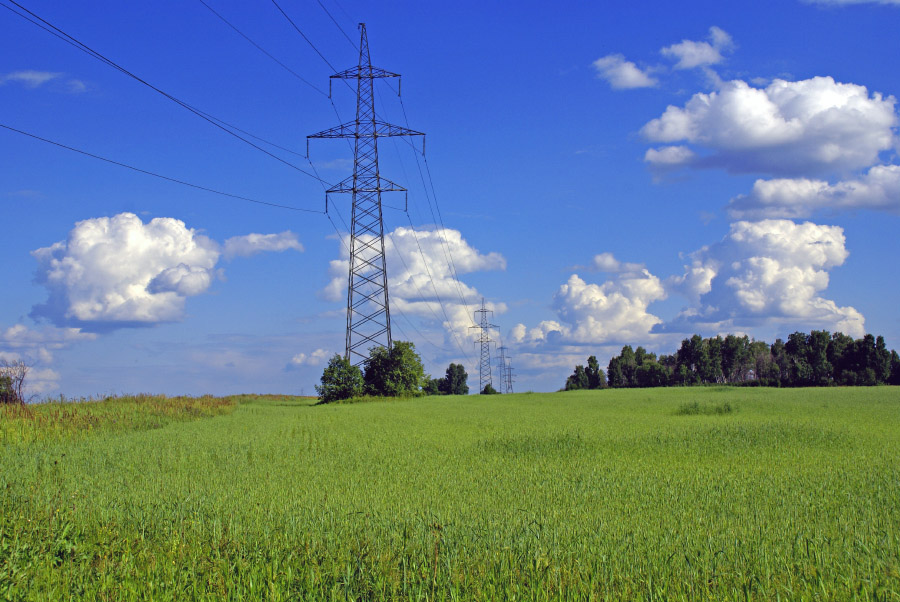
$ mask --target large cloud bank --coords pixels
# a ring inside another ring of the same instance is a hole
[[[480,271],[505,270],[506,258],[495,252],[483,254],[469,244],[458,230],[443,228],[424,230],[399,227],[385,236],[385,250],[388,266],[388,287],[390,292],[392,310],[398,310],[399,314],[412,315],[439,322],[448,336],[456,337],[457,342],[468,339],[471,335],[469,327],[473,324],[472,312],[482,299],[477,289],[461,281],[458,276]],[[331,280],[322,292],[323,297],[331,301],[345,300],[349,265],[349,251],[342,243],[340,258],[330,262]],[[499,312],[506,310],[502,303],[486,303],[489,309]],[[361,245],[368,241],[363,236]]]
[[[513,342],[532,345],[545,343],[568,344],[631,342],[646,337],[654,326],[662,322],[660,318],[648,312],[648,305],[665,298],[667,294],[660,279],[650,273],[643,265],[618,261],[611,253],[604,253],[594,257],[593,268],[610,273],[612,277],[602,284],[588,283],[576,274],[572,274],[566,283],[562,284],[554,296],[553,305],[559,320],[545,321],[530,329],[523,324],[516,325],[510,333]]]
[[[721,241],[693,253],[683,276],[670,279],[668,283],[671,290],[680,292],[698,303],[682,312],[672,323],[657,327],[657,331],[691,332],[699,328],[722,331],[749,328],[766,324],[784,324],[790,328],[825,328],[856,336],[864,335],[864,318],[854,307],[839,307],[835,302],[819,295],[828,287],[830,269],[842,265],[848,256],[842,228],[806,222],[799,224],[789,220],[764,220],[757,222],[740,221],[732,224],[729,234]]]
[[[607,273],[609,278],[601,283],[590,283],[573,273],[552,298],[557,319],[543,321],[531,328],[519,323],[510,332],[512,342],[529,347],[548,347],[571,350],[572,345],[646,344],[665,334],[704,332],[734,332],[781,324],[791,329],[820,328],[856,336],[864,335],[864,318],[855,308],[838,304],[822,296],[829,283],[829,271],[843,264],[848,255],[842,228],[805,222],[799,224],[789,220],[763,220],[757,222],[741,221],[734,223],[723,240],[691,253],[683,274],[662,281],[640,264],[621,262],[609,253],[597,254],[591,267]],[[666,322],[651,311],[651,305],[674,294],[687,298],[689,305],[672,320]]]
[[[66,240],[32,252],[38,263],[37,281],[47,288],[49,295],[48,303],[34,307],[33,316],[49,319],[58,326],[73,326],[87,330],[151,324],[179,320],[183,315],[186,298],[206,292],[221,272],[216,267],[223,251],[219,244],[174,218],[156,218],[145,224],[134,214],[124,213],[115,216],[89,219],[77,223]],[[249,255],[266,250],[302,249],[292,234],[287,232],[277,235],[251,235],[229,239],[223,248],[228,256]]]
[[[740,219],[760,219],[768,217],[795,218],[804,218],[818,212],[827,211],[868,209],[900,214],[900,165],[879,165],[873,167],[859,177],[831,184],[824,180],[804,178],[764,180],[756,181],[750,194],[738,196],[729,203],[728,210],[732,217]]]
[[[708,93],[696,93],[683,107],[669,106],[661,116],[648,122],[640,131],[648,140],[669,145],[648,150],[644,160],[658,166],[720,167],[732,172],[747,173],[766,173],[785,176],[837,173],[867,167],[876,163],[881,152],[892,149],[896,142],[893,129],[897,124],[894,97],[869,92],[865,86],[835,82],[831,77],[817,77],[794,82],[777,79],[764,88],[756,88],[740,80],[721,83],[721,89]]]

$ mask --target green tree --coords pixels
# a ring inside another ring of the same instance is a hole
[[[789,335],[788,340],[785,344],[785,351],[790,360],[790,368],[789,385],[794,387],[809,386],[813,384],[813,372],[808,360],[807,341],[807,336],[801,332],[795,332]]]
[[[390,397],[405,397],[419,395],[424,378],[424,369],[420,358],[416,351],[413,343],[404,341],[395,341],[390,349],[383,347],[374,347],[370,349],[370,355],[364,362],[364,374],[365,392],[370,395]]]
[[[807,338],[807,343],[806,347],[807,355],[807,360],[810,366],[811,376],[811,383],[815,386],[827,386],[832,380],[833,368],[831,364],[828,360],[828,346],[831,341],[831,336],[829,332],[825,331],[812,331]]]
[[[568,377],[565,386],[565,390],[574,390],[589,389],[589,380],[583,365],[577,365],[572,375]]]
[[[597,358],[592,354],[588,359],[586,371],[588,389],[597,389],[606,388],[607,384],[605,372],[600,367]]]
[[[777,367],[773,358],[769,345],[763,341],[755,341],[749,342],[749,361],[748,378],[750,377],[749,370],[753,370],[753,376],[760,386],[777,386],[778,382],[777,373]]]
[[[11,377],[7,376],[0,376],[0,403],[13,403],[12,381]]]
[[[487,383],[481,393],[479,394],[486,395],[495,395],[500,393],[495,389],[493,387],[491,383]]]
[[[422,391],[424,395],[440,395],[445,394],[443,389],[447,387],[444,386],[446,382],[444,378],[432,379],[430,375],[426,375],[423,382]]]
[[[363,374],[357,366],[353,366],[348,360],[336,353],[329,361],[320,379],[322,385],[316,385],[315,389],[322,402],[327,403],[359,396],[363,394],[364,388]]]
[[[891,352],[887,350],[883,336],[879,335],[876,339],[875,366],[876,380],[878,384],[885,384],[889,382],[891,375]]]
[[[644,388],[651,387],[662,387],[669,385],[670,375],[668,369],[655,361],[645,361],[635,370],[635,386]]]
[[[840,332],[836,332],[832,336],[826,352],[828,362],[832,365],[832,371],[834,382],[840,385],[846,385],[850,379],[847,374],[854,371],[853,364],[854,341],[853,338]]]
[[[721,349],[722,351],[722,338],[718,337],[706,339],[702,341],[699,359],[699,375],[702,382],[707,383],[720,383],[723,377]]]
[[[441,390],[450,395],[466,395],[470,392],[467,383],[467,372],[462,364],[451,363],[448,367],[446,372],[446,376],[442,379],[444,388]]]
[[[750,343],[749,339],[746,335],[741,337],[729,334],[724,338],[721,351],[722,357],[722,371],[726,382],[741,382],[747,379],[749,371],[752,368],[756,358],[750,353]]]
[[[891,374],[889,384],[894,385],[900,385],[900,354],[899,356],[896,350],[892,350],[891,355]]]
[[[617,355],[610,359],[607,370],[608,380],[608,386],[612,388],[618,388],[627,386],[620,359]]]
[[[619,363],[623,379],[622,387],[634,387],[634,372],[637,366],[635,353],[630,345],[624,345],[619,357]]]

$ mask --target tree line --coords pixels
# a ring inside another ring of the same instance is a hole
[[[366,396],[381,397],[411,397],[423,395],[468,395],[467,374],[462,364],[450,363],[444,377],[434,379],[424,373],[423,365],[413,343],[404,341],[395,341],[390,348],[376,346],[370,349],[369,357],[364,360],[362,367],[352,365],[348,359],[336,354],[330,359],[323,372],[319,383],[315,388],[322,403],[326,403]]]
[[[682,341],[680,348],[673,354],[656,356],[639,345],[635,350],[629,344],[623,347],[620,354],[611,358],[604,375],[594,355],[588,358],[588,368],[579,365],[566,381],[565,390],[606,388],[630,388],[724,384],[784,387],[802,387],[838,385],[849,386],[900,385],[900,357],[896,351],[887,349],[883,337],[868,334],[858,340],[844,334],[813,330],[809,333],[795,332],[785,341],[778,338],[772,345],[743,336],[732,335],[704,338],[696,334]]]

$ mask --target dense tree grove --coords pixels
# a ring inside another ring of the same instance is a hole
[[[599,366],[599,362],[595,356],[591,355],[587,361],[587,368],[581,365],[577,365],[573,374],[569,376],[565,384],[565,390],[598,389],[607,387],[607,378],[605,373]]]
[[[440,378],[434,379],[426,376],[423,386],[423,392],[427,395],[467,395],[469,391],[467,380],[468,375],[464,367],[460,364],[451,363],[448,367],[445,376]]]
[[[365,395],[391,397],[406,397],[420,395],[424,377],[424,368],[412,342],[395,341],[390,349],[383,347],[374,347],[370,349],[370,356],[364,361],[362,370],[337,354],[330,360],[321,377],[321,384],[316,386],[316,390],[323,403]]]
[[[887,350],[883,336],[868,335],[856,340],[844,334],[824,331],[813,331],[808,334],[795,332],[785,341],[778,339],[771,345],[742,336],[731,335],[706,338],[696,335],[682,341],[680,348],[674,354],[657,356],[641,347],[624,346],[620,354],[610,359],[606,375],[609,387],[622,388],[695,385],[700,384],[727,384],[790,387],[845,385],[869,386],[883,384],[900,385],[900,357],[897,352]],[[589,369],[578,366],[566,382],[566,389],[598,388],[587,386]]]

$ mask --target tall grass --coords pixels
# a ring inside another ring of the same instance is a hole
[[[168,397],[161,395],[132,395],[85,400],[71,401],[64,398],[35,405],[18,404],[0,405],[0,445],[7,443],[24,443],[40,440],[68,438],[86,435],[96,431],[126,431],[159,428],[171,422],[209,417],[231,412],[240,398],[236,397],[217,398],[211,396],[193,397]]]
[[[0,452],[0,599],[222,600],[354,600],[900,599],[900,389],[879,388],[798,390],[740,389],[724,391],[680,389],[429,398],[381,403],[313,407],[310,400],[248,400],[209,420],[171,421],[159,429],[97,429],[87,436],[4,439]],[[678,411],[695,400],[701,408],[734,407],[731,413]]]

